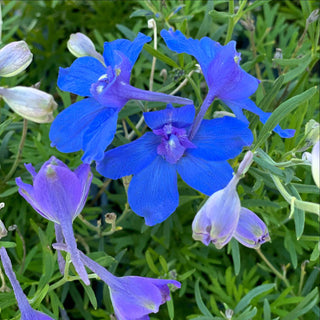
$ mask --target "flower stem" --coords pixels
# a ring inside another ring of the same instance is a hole
[[[229,18],[228,29],[227,28],[227,33],[225,41],[225,46],[231,39],[234,27],[234,18],[233,16]],[[230,15],[233,15],[234,13],[234,0],[229,0],[229,11]]]
[[[198,113],[193,124],[189,135],[189,139],[192,140],[196,134],[205,115],[208,109],[214,100],[216,98],[209,91],[205,99],[202,104]]]
[[[287,287],[290,288],[291,286],[287,278],[278,271],[270,262],[261,251],[260,249],[256,249],[257,252],[262,259],[268,266],[277,277],[284,282]],[[294,296],[295,295],[292,289],[291,288],[291,292]]]
[[[4,179],[4,182],[8,181],[11,178],[15,171],[20,161],[27,133],[28,121],[25,119],[24,118],[23,124],[23,128],[21,137],[16,158],[9,172]]]

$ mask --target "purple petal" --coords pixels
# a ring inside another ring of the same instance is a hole
[[[247,98],[253,94],[257,89],[259,84],[259,80],[247,73],[239,66],[240,54],[238,54],[235,47],[237,42],[231,41],[218,52],[216,56],[212,61],[208,69],[208,85],[212,94],[222,100],[239,100]]]
[[[70,92],[78,95],[85,96],[91,96],[90,90],[92,83],[97,82],[102,75],[106,73],[106,68],[102,65],[100,61],[92,57],[81,57],[76,59],[69,68],[60,68],[59,71],[58,81],[57,82],[58,86],[61,90]]]
[[[74,172],[78,178],[79,179],[82,191],[82,196],[75,214],[73,218],[73,219],[79,214],[80,214],[86,202],[90,187],[93,176],[91,172],[90,165],[86,164],[81,164]]]
[[[238,118],[243,121],[244,116],[242,113],[242,109],[244,109],[254,113],[259,116],[260,120],[262,123],[266,123],[271,114],[263,111],[257,107],[255,103],[251,100],[249,99],[245,99],[240,101],[228,100],[223,100],[224,103],[235,113]],[[295,129],[283,129],[278,125],[272,130],[279,134],[280,137],[285,138],[289,138],[293,137],[295,133]]]
[[[227,187],[214,193],[206,202],[196,215],[192,225],[193,235],[193,239],[202,241],[206,245],[208,245],[208,239],[219,249],[221,248],[230,241],[237,227],[240,213],[240,200],[235,189],[235,184],[229,184]]]
[[[118,110],[111,108],[106,108],[99,113],[88,126],[83,136],[83,145],[82,147],[85,152],[82,158],[82,162],[89,163],[93,160],[99,161],[103,159],[104,152],[107,147],[112,141],[114,137],[116,130],[118,115]]]
[[[34,178],[37,174],[37,173],[32,165],[33,164],[24,164],[24,165],[27,170],[32,176]]]
[[[49,137],[52,142],[51,146],[55,146],[58,150],[65,153],[78,151],[82,149],[83,136],[87,129],[90,124],[94,119],[104,108],[103,106],[93,99],[89,98],[90,99],[84,99],[71,105],[66,109],[64,110],[56,117],[51,126]]]
[[[170,164],[158,156],[154,161],[143,170],[133,176],[128,189],[128,201],[132,210],[137,214],[145,218],[145,223],[150,226],[160,223],[169,217],[175,210],[179,202],[179,197],[177,185],[177,178],[175,166]]]
[[[265,224],[255,213],[250,210],[246,208],[242,207],[240,211],[240,216],[238,224],[236,230],[234,234],[235,239],[245,246],[252,248],[259,249],[260,245],[270,240],[268,230]]]
[[[184,128],[189,127],[192,123],[194,119],[195,115],[195,109],[193,105],[189,105],[178,108],[173,108],[172,104],[168,104],[167,108],[159,111],[147,112],[144,113],[145,122],[152,130],[160,128],[166,124],[171,124],[175,127],[180,128]]]
[[[55,219],[54,217],[50,216],[44,211],[36,200],[35,197],[34,193],[34,189],[32,185],[27,184],[22,181],[20,177],[18,177],[14,180],[19,188],[18,191],[21,196],[32,206],[35,211],[45,218],[49,220],[54,221]]]
[[[30,320],[54,320],[54,319],[47,315],[39,311],[33,311],[32,318],[31,316]],[[22,318],[21,316],[21,320],[24,320],[23,316]]]
[[[82,189],[78,177],[68,168],[57,166],[53,163],[47,163],[42,166],[38,174],[34,180],[34,199],[40,206],[42,210],[51,221],[60,222],[59,217],[63,216],[67,219],[71,220],[76,212],[82,196]]]
[[[83,263],[80,257],[79,251],[77,248],[76,242],[73,231],[72,225],[72,221],[69,216],[65,216],[60,212],[58,212],[58,215],[62,231],[68,251],[70,254],[72,262],[78,274],[82,280],[86,285],[90,285],[90,282],[86,271]]]
[[[232,178],[233,171],[230,165],[225,161],[217,162],[219,161],[210,161],[200,158],[195,157],[191,153],[187,152],[184,157],[182,157],[176,165],[178,172],[183,180],[190,186],[195,189],[207,195],[210,195],[219,190],[225,187]]]
[[[110,47],[114,50],[120,51],[122,53],[127,57],[131,64],[132,67],[135,63],[145,43],[151,41],[151,38],[139,32],[136,38],[132,41],[131,41],[124,39],[118,39],[114,41],[110,42]]]
[[[203,120],[199,129],[192,141],[196,146],[197,148],[187,151],[191,154],[196,157],[212,161],[221,161],[233,158],[240,154],[244,146],[250,146],[253,141],[253,136],[246,124],[232,117],[225,117],[211,120]]]
[[[189,38],[188,39],[178,30],[174,32],[170,29],[169,31],[163,29],[160,33],[166,44],[168,48],[179,53],[186,53],[191,55],[195,57],[199,63],[201,67],[203,73],[208,83],[208,70],[210,63],[214,58],[220,51],[222,47],[219,43],[214,41],[207,37],[205,37],[200,40]]]
[[[143,169],[153,161],[157,156],[157,146],[160,142],[160,138],[149,131],[140,138],[130,143],[121,146],[106,152],[104,158],[101,162],[97,162],[97,166],[96,168],[99,173],[108,178],[115,179],[121,178],[121,177],[137,173]]]

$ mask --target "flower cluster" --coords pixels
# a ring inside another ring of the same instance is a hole
[[[192,224],[193,238],[207,245],[211,242],[221,249],[233,237],[246,246],[256,248],[269,239],[267,227],[252,211],[242,207],[236,189],[237,184],[252,162],[252,153],[248,151],[235,176],[228,161],[239,155],[244,147],[250,147],[253,142],[253,135],[248,127],[249,123],[243,113],[243,109],[254,112],[264,124],[270,115],[259,109],[249,97],[258,89],[259,81],[239,67],[240,55],[236,50],[234,40],[224,46],[206,37],[200,40],[188,39],[179,31],[162,30],[161,35],[169,48],[177,52],[190,54],[197,59],[209,88],[208,93],[197,114],[191,99],[136,88],[129,83],[132,69],[144,45],[152,39],[140,32],[133,41],[121,39],[105,43],[103,55],[97,52],[91,40],[81,33],[73,34],[68,41],[68,48],[77,58],[69,68],[59,68],[58,87],[62,90],[84,97],[61,112],[52,123],[49,135],[52,145],[62,152],[83,151],[82,164],[73,172],[61,161],[54,157],[45,162],[37,173],[31,164],[25,165],[32,177],[32,184],[24,183],[19,176],[16,180],[19,192],[42,217],[54,222],[57,243],[53,245],[58,251],[59,270],[64,273],[65,261],[60,251],[67,252],[80,278],[86,285],[90,284],[86,268],[90,269],[109,286],[111,299],[117,320],[149,319],[149,314],[158,312],[159,306],[171,298],[168,284],[180,288],[180,283],[175,280],[157,279],[129,276],[118,278],[82,253],[77,246],[72,224],[84,207],[89,191],[92,178],[90,163],[95,160],[97,171],[105,177],[113,179],[132,176],[127,192],[129,205],[134,212],[145,219],[145,223],[150,226],[163,222],[175,211],[179,204],[178,176],[192,188],[210,197],[197,214]],[[150,130],[133,142],[114,148],[109,148],[116,132],[119,112],[130,99],[167,103],[166,109],[144,112],[143,117]],[[40,122],[45,122],[51,119],[54,103],[44,93],[40,94],[37,89],[17,87],[12,89],[0,88],[0,94],[14,110],[29,119]],[[22,319],[52,319],[31,308],[16,279],[6,249],[0,248],[0,254],[3,265],[14,290],[21,312]],[[17,50],[19,64],[12,68],[5,48],[0,50],[0,76],[10,76],[27,67],[32,57],[20,54],[26,47],[20,43]],[[217,97],[234,112],[235,117],[227,115],[214,119],[204,119],[207,110]],[[43,108],[44,114],[24,113],[23,93],[28,95],[28,101]],[[292,137],[295,131],[277,126],[273,129],[282,137]],[[176,108],[173,104],[184,105]]]

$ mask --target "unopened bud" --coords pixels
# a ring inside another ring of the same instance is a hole
[[[27,68],[30,64],[33,56],[25,41],[17,41],[8,44],[0,50],[0,77],[10,77],[18,74]]]
[[[8,231],[11,231],[9,232],[14,231],[17,229],[17,225],[13,224],[15,225],[12,225],[8,227]]]
[[[319,189],[320,187],[320,140],[318,140],[316,144],[313,147],[311,155],[312,155],[311,160],[312,175],[315,183]]]
[[[114,213],[113,212],[105,214],[105,222],[109,224],[113,224],[115,221],[117,217],[118,216]]]
[[[6,234],[8,233],[5,227],[5,226],[1,220],[0,218],[0,239],[8,235]]]
[[[0,95],[12,110],[18,114],[26,119],[39,123],[48,123],[53,121],[53,112],[57,107],[57,105],[53,98],[53,96],[40,90],[34,88],[19,86],[12,88],[4,88],[0,87]]]
[[[250,18],[246,19],[248,20],[240,20],[240,24],[247,30],[251,32],[255,30],[255,28],[254,21]]]
[[[160,72],[160,76],[162,77],[165,82],[167,78],[167,76],[168,74],[166,69],[162,69]]]
[[[308,25],[316,21],[317,19],[318,21],[319,15],[319,8],[314,10],[313,10],[309,16],[306,21],[307,26]]]
[[[221,118],[226,116],[231,117],[236,117],[235,114],[225,111],[215,111],[213,114],[213,118]]]
[[[155,29],[156,27],[156,23],[154,19],[152,18],[153,19],[149,19],[148,22],[148,28],[151,29]]]
[[[276,51],[274,55],[274,59],[283,59],[282,49],[280,48],[276,48]]]
[[[69,39],[67,43],[68,50],[69,50],[71,54],[78,58],[81,57],[90,56],[95,58],[102,62],[104,62],[104,60],[101,54],[97,52],[93,43],[90,38],[85,35],[81,33],[74,33],[76,34],[71,34]]]
[[[231,319],[232,319],[232,317],[234,313],[232,309],[226,309],[225,314],[225,315],[228,320]]]

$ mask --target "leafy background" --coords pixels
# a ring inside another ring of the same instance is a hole
[[[306,28],[306,19],[319,4],[315,1],[177,1],[10,1],[2,1],[2,45],[18,40],[26,40],[34,56],[33,62],[26,72],[14,77],[0,79],[0,86],[33,85],[40,81],[40,88],[54,95],[61,111],[78,98],[55,87],[59,67],[68,67],[75,58],[67,51],[66,43],[71,33],[82,32],[91,38],[101,53],[104,42],[120,38],[132,39],[140,31],[153,37],[153,32],[147,26],[147,20],[153,18],[157,21],[159,43],[157,51],[153,50],[153,43],[148,44],[133,69],[131,84],[148,89],[152,57],[157,57],[153,90],[169,93],[185,79],[190,79],[178,94],[192,99],[198,108],[207,90],[202,74],[194,73],[196,61],[187,55],[176,54],[167,49],[159,36],[160,30],[171,26],[194,38],[209,37],[223,44],[233,39],[242,55],[241,67],[263,81],[253,98],[261,109],[271,112],[278,107],[274,120],[284,127],[298,130],[294,138],[283,140],[270,132],[271,121],[264,128],[256,116],[248,113],[257,149],[256,162],[239,185],[238,190],[242,204],[257,213],[268,225],[272,242],[263,245],[260,251],[247,249],[233,241],[224,249],[218,250],[212,245],[206,247],[192,239],[191,222],[206,197],[179,181],[180,204],[176,212],[162,224],[151,227],[145,226],[143,219],[132,213],[126,201],[125,180],[111,181],[102,177],[93,169],[95,177],[86,206],[81,216],[73,222],[79,248],[118,275],[138,275],[151,277],[176,278],[182,282],[182,288],[172,293],[173,299],[150,319],[230,319],[230,308],[235,320],[258,319],[317,319],[320,315],[318,303],[319,265],[319,221],[317,215],[306,210],[305,202],[319,203],[319,190],[313,183],[310,167],[301,163],[302,152],[311,148],[305,129],[308,120],[313,119],[319,122],[319,92],[315,86],[319,83],[319,19]],[[37,169],[53,154],[73,168],[80,164],[81,153],[63,154],[50,147],[48,136],[50,125],[28,123],[28,131],[19,166],[7,182],[5,178],[16,158],[24,120],[14,114],[1,100],[0,117],[0,200],[6,204],[0,215],[6,226],[14,225],[18,227],[3,240],[16,247],[9,250],[17,277],[34,308],[38,308],[57,319],[68,319],[63,309],[67,311],[69,319],[111,319],[112,309],[107,287],[100,281],[92,280],[92,287],[87,288],[77,281],[68,282],[52,291],[52,285],[60,279],[55,252],[50,245],[55,241],[53,224],[43,219],[18,195],[13,177],[21,176],[24,181],[31,180],[22,163],[32,163]],[[117,132],[113,147],[129,142],[124,133],[125,127],[141,135],[146,127],[135,128],[142,110],[165,107],[158,103],[139,104],[130,101],[121,113]],[[0,319],[19,319],[19,314],[13,293],[0,292]],[[118,213],[117,229],[112,231],[103,216],[108,212]],[[215,111],[228,109],[216,101],[206,114],[210,119]],[[282,49],[283,59],[273,59],[277,47]],[[299,205],[291,202],[292,196],[302,201]],[[166,78],[160,75],[162,68],[168,72]],[[284,198],[279,191],[286,191],[290,198]],[[235,159],[231,163],[235,168],[241,159]]]

